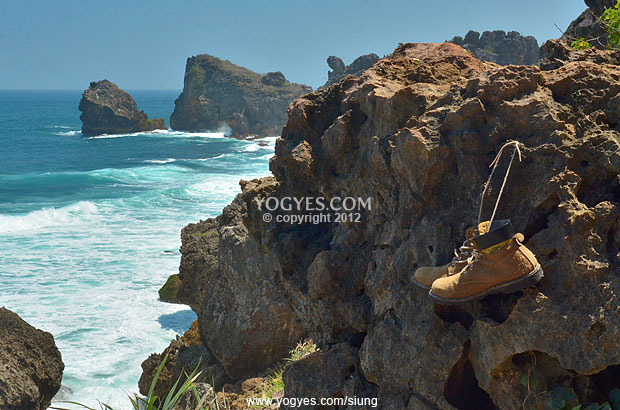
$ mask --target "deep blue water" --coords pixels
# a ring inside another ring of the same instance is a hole
[[[66,365],[61,398],[97,405],[96,400],[107,401],[119,408],[127,408],[126,392],[136,391],[141,362],[152,352],[162,350],[174,336],[188,327],[195,315],[184,306],[158,302],[157,291],[169,275],[178,271],[181,228],[188,223],[214,216],[239,192],[238,180],[262,176],[268,174],[268,159],[273,153],[274,137],[261,142],[239,141],[217,133],[189,133],[169,131],[90,137],[81,136],[78,106],[81,91],[0,91],[0,275],[0,304],[16,312],[33,325],[53,333]],[[131,91],[139,107],[151,117],[162,117],[168,122],[178,91]]]

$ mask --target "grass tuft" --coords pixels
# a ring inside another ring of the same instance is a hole
[[[172,410],[186,392],[192,391],[198,404],[195,410],[208,410],[210,406],[203,407],[204,403],[200,398],[195,388],[194,383],[200,374],[197,370],[198,366],[189,375],[185,372],[185,380],[182,384],[180,375],[167,395],[163,399],[154,394],[155,387],[167,360],[167,354],[162,361],[151,384],[149,391],[146,397],[142,397],[136,394],[128,396],[134,410]],[[88,410],[96,410],[80,403],[69,401],[61,401],[60,403],[77,405]],[[105,403],[99,403],[101,410],[114,410],[112,407]],[[71,410],[64,407],[57,407],[53,404],[49,409],[60,410]]]

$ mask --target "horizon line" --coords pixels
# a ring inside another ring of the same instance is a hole
[[[87,89],[69,88],[0,88],[0,92],[3,91],[77,91],[82,92]],[[168,89],[146,88],[126,88],[125,91],[169,91],[182,92],[182,89]]]

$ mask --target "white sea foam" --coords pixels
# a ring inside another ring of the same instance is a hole
[[[53,133],[56,135],[65,136],[70,136],[81,135],[81,131],[79,130],[73,130],[69,131],[65,131]],[[63,127],[57,127],[60,128],[65,128]]]
[[[136,391],[142,362],[152,352],[161,352],[180,330],[174,324],[191,322],[191,314],[186,306],[159,303],[157,292],[170,274],[178,271],[179,261],[180,229],[188,223],[217,215],[240,190],[238,180],[261,177],[268,173],[267,163],[262,159],[263,149],[256,154],[242,149],[261,142],[230,140],[231,144],[223,144],[216,138],[226,138],[223,133],[190,133],[164,130],[150,133],[135,133],[135,138],[195,138],[190,143],[200,146],[213,142],[217,149],[212,155],[206,149],[202,159],[162,158],[130,168],[106,168],[90,170],[27,175],[26,182],[36,188],[60,180],[64,187],[74,180],[98,187],[97,200],[77,202],[82,190],[76,193],[76,202],[70,206],[39,209],[23,215],[0,214],[0,281],[3,285],[0,301],[33,325],[53,333],[66,365],[63,377],[63,395],[56,400],[73,400],[98,408],[97,398],[119,410],[130,410],[125,393]],[[117,183],[119,189],[112,188],[110,197],[103,194]],[[76,408],[64,404],[60,407]]]
[[[145,163],[158,164],[162,164],[171,163],[177,161],[177,159],[173,158],[169,158],[161,160],[157,159],[148,160],[142,161]]]
[[[103,134],[94,136],[86,137],[86,139],[106,139],[130,137],[146,136],[149,137],[164,137],[187,138],[227,138],[225,132],[191,132],[168,130],[156,130],[152,131],[148,131],[131,133],[111,134]]]
[[[255,143],[248,145],[245,147],[244,147],[243,151],[249,152],[253,152],[258,150],[262,148],[261,147],[259,144]]]
[[[0,214],[0,234],[7,233],[12,233],[28,231],[36,231],[44,228],[63,225],[75,224],[97,212],[97,207],[94,203],[87,201],[80,201],[80,202],[61,208],[45,208],[33,211],[25,215],[12,215]]]

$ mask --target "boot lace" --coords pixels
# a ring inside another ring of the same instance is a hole
[[[519,161],[523,160],[520,148],[520,142],[512,140],[505,143],[500,149],[494,160],[490,165],[492,170],[488,179],[484,186],[480,206],[478,217],[478,226],[480,226],[482,217],[483,203],[492,179],[503,153],[506,148],[510,146],[515,147],[505,174],[491,217],[489,221],[489,226],[492,224],[502,195],[515,157],[518,154]]]
[[[457,263],[466,261],[470,255],[475,249],[469,240],[465,240],[460,248],[454,250],[454,257],[452,261],[452,266],[455,266]]]

